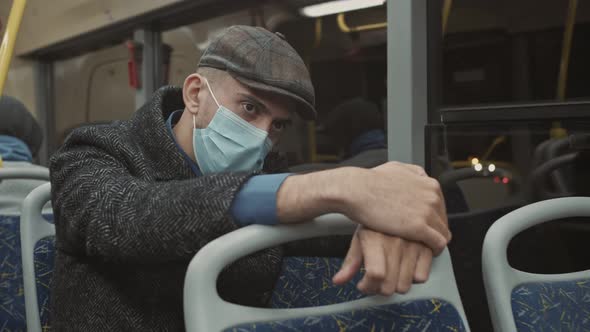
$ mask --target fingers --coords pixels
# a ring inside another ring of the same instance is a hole
[[[436,250],[444,248],[451,239],[452,235],[445,221],[438,215],[433,215],[427,218],[426,222],[430,229],[431,229],[438,233],[440,237],[444,239],[443,243],[439,243],[438,245],[442,245],[442,247],[437,246],[435,247],[431,246],[431,248]]]
[[[428,247],[421,246],[415,268],[413,278],[415,282],[420,283],[426,282],[429,276],[433,257],[432,252]]]
[[[400,276],[400,262],[405,259],[404,243],[406,242],[402,239],[397,237],[386,236],[385,250],[384,252],[387,263],[387,274],[379,289],[379,294],[386,296],[391,296],[396,292]]]
[[[448,242],[446,237],[442,235],[440,231],[435,229],[431,227],[425,227],[422,232],[424,233],[421,236],[421,241],[433,251],[437,255],[441,253],[446,246]],[[450,232],[449,235],[450,237]]]
[[[418,257],[420,256],[422,248],[426,248],[421,244],[416,242],[404,241],[403,257],[401,262],[399,274],[396,287],[397,291],[398,292],[403,294],[408,292],[412,284],[416,270]]]
[[[351,242],[350,247],[348,251],[345,259],[339,271],[334,275],[332,280],[334,284],[338,285],[342,285],[348,282],[353,278],[360,268],[362,261],[362,252],[358,235],[358,229],[354,235]]]
[[[366,229],[362,229],[359,233],[359,237],[362,248],[364,265],[365,269],[365,274],[357,286],[360,291],[366,294],[373,294],[378,293],[381,285],[386,278],[387,270],[387,264],[383,244],[382,234]]]
[[[352,239],[350,248],[340,270],[333,278],[333,282],[337,285],[341,285],[350,281],[355,276],[364,261],[365,274],[356,287],[365,294],[378,294],[391,297],[395,292],[406,293],[411,287],[413,281],[420,282],[426,281],[429,275],[433,256],[431,249],[420,242],[408,241],[399,237],[391,236],[371,230],[360,225]]]
[[[446,205],[444,195],[440,186],[440,184],[436,179],[432,178],[431,177],[431,182],[434,190],[438,196],[439,199],[437,203],[438,203],[437,210],[438,211],[442,221],[444,222],[444,224],[448,226],[448,221],[447,216]]]

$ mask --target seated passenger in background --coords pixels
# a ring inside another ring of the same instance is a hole
[[[384,120],[376,104],[368,100],[359,97],[344,102],[333,109],[328,115],[323,125],[319,131],[325,133],[340,147],[344,149],[344,160],[337,163],[318,163],[297,165],[289,169],[295,173],[323,170],[346,166],[371,168],[388,162],[386,135],[384,129]]]
[[[28,168],[41,167],[32,163],[33,159],[35,158],[39,150],[42,140],[41,128],[35,119],[22,103],[13,97],[3,96],[0,99],[0,168]],[[9,180],[0,180],[0,214],[7,214],[20,212],[20,205],[29,192],[38,186],[44,183],[44,181],[36,180],[11,179]]]
[[[35,119],[22,103],[18,100],[12,97],[6,96],[0,96],[0,157],[5,161],[27,162],[31,163],[36,155],[41,145],[42,139],[41,129]]]
[[[357,287],[367,293],[389,294],[408,291],[412,280],[422,281],[427,278],[433,253],[439,254],[450,239],[442,196],[436,181],[427,177],[420,167],[392,162],[370,170],[350,167],[302,175],[291,175],[269,167],[273,163],[267,156],[294,115],[309,119],[315,118],[314,91],[305,63],[282,36],[260,28],[233,26],[214,39],[201,57],[196,73],[188,75],[182,88],[162,87],[130,120],[104,125],[83,127],[73,131],[51,162],[52,197],[56,224],[56,264],[52,289],[52,326],[57,330],[103,331],[152,330],[183,330],[182,290],[185,272],[189,261],[199,249],[215,238],[249,224],[299,223],[332,212],[345,214],[359,224],[342,268],[334,277],[335,284],[346,283],[364,263],[367,272]],[[238,260],[225,270],[217,281],[220,294],[231,301],[264,307],[281,267],[282,248],[272,248]]]
[[[344,102],[333,109],[328,115],[324,125],[325,132],[335,139],[339,145],[345,147],[344,158],[350,158],[371,150],[386,150],[387,146],[384,128],[384,119],[375,103],[360,97],[358,97]]]

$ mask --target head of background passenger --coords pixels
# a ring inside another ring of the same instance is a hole
[[[315,95],[309,73],[302,59],[281,34],[271,32],[263,28],[246,26],[232,26],[212,40],[200,59],[197,72],[188,76],[183,84],[183,96],[185,111],[181,121],[189,122],[194,129],[193,138],[193,148],[197,163],[204,173],[228,171],[245,171],[260,170],[267,154],[278,141],[294,116],[300,116],[305,120],[315,119]]]
[[[31,162],[38,152],[42,142],[42,135],[40,126],[32,115],[20,101],[12,97],[6,96],[0,96],[0,155],[4,161],[24,161]]]
[[[361,97],[357,97],[343,102],[330,111],[323,122],[320,130],[333,139],[338,146],[345,150],[345,155],[349,157],[353,156],[365,151],[375,149],[382,149],[386,148],[386,141],[384,127],[384,119],[376,103]]]

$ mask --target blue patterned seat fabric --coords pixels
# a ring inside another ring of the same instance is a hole
[[[26,331],[24,299],[24,291],[22,275],[22,269],[20,235],[20,216],[6,216],[0,215],[0,331],[5,332]],[[38,297],[44,308],[48,302],[50,277],[53,269],[53,239],[47,238],[38,242],[35,251],[35,262],[37,274]],[[42,309],[42,321],[46,327],[49,318],[48,311]],[[52,215],[46,215],[45,218],[51,221]]]
[[[581,280],[552,282],[540,282],[522,284],[514,288],[511,295],[512,309],[518,331],[586,331],[590,331],[590,278]]]
[[[271,298],[270,306],[273,308],[298,308],[318,306],[351,301],[364,297],[362,293],[357,290],[356,283],[363,277],[360,273],[355,276],[352,281],[342,287],[335,286],[332,282],[332,277],[340,269],[343,260],[338,258],[314,257],[285,257],[280,275]]]
[[[36,244],[34,253],[35,261],[35,268],[37,291],[37,295],[40,312],[41,325],[44,332],[47,332],[50,328],[49,320],[50,316],[50,289],[51,279],[54,267],[55,247],[55,237],[48,237],[42,239]]]
[[[243,324],[225,330],[238,332],[295,331],[414,331],[466,331],[456,309],[448,303],[437,299],[428,299],[361,309],[335,315],[323,316],[313,316],[297,319]],[[357,275],[354,280],[342,287],[334,286],[331,281],[332,276],[337,272],[342,263],[342,259],[332,258],[302,257],[286,257],[283,263],[283,269],[276,286],[271,301],[271,308],[296,308],[325,305],[350,301],[364,297],[355,287],[362,274]]]

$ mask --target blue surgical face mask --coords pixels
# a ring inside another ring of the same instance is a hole
[[[267,132],[252,125],[230,110],[219,104],[207,80],[205,80],[210,93],[218,108],[212,120],[206,128],[197,130],[194,115],[193,116],[193,147],[196,159],[202,174],[225,172],[245,172],[261,170],[266,156],[273,146]]]

